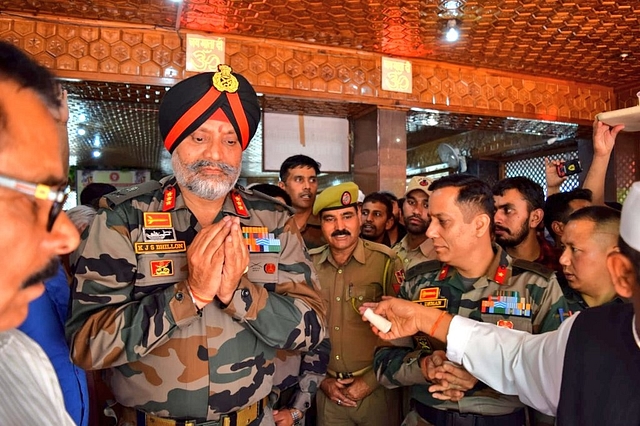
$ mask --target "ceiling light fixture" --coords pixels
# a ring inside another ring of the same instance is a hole
[[[81,128],[77,130],[78,135],[83,136],[86,134],[86,130]]]
[[[93,158],[99,158],[101,156],[101,152],[97,150],[94,150],[92,153]]]
[[[457,21],[455,19],[451,19],[447,21],[446,29],[445,38],[448,42],[454,42],[458,40],[460,34]]]
[[[459,7],[459,5],[457,1],[453,0],[449,1],[446,1],[444,4],[444,8],[450,11],[457,11],[457,10]]]

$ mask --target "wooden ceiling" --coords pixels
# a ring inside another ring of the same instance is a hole
[[[111,21],[147,27],[163,27],[181,32],[198,31],[292,41],[366,51],[410,58],[417,58],[622,88],[640,82],[640,1],[588,0],[561,1],[549,0],[487,0],[483,1],[389,0],[189,0],[177,4],[168,0],[0,0],[0,16],[18,15],[35,19],[50,16],[87,20]],[[102,164],[124,167],[144,167],[168,172],[168,156],[161,150],[155,122],[158,104],[166,88],[117,83],[71,82],[67,84],[72,112],[72,152],[80,165]],[[264,110],[346,116],[357,115],[371,106],[356,104],[341,104],[266,96],[262,98]],[[460,131],[497,129],[503,131],[506,123],[470,117],[457,117],[453,121]],[[250,176],[260,172],[261,147],[254,144],[246,160],[244,174]],[[455,20],[460,30],[460,39],[454,43],[446,42],[443,36],[447,21]],[[419,131],[419,124],[425,119],[417,113],[409,113],[408,131]],[[97,160],[90,157],[94,144],[103,146],[103,156]],[[79,129],[85,129],[87,137],[77,134]]]

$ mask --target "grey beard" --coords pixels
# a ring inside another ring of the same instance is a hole
[[[208,200],[215,200],[225,197],[234,187],[240,175],[240,168],[236,168],[222,162],[218,162],[203,160],[199,160],[188,165],[183,165],[175,154],[172,158],[172,165],[176,179],[179,185],[187,189],[194,194],[201,198]],[[199,177],[199,170],[204,167],[216,167],[222,170],[223,174],[219,179],[203,179]]]

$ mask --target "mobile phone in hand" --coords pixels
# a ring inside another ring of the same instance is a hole
[[[557,173],[559,177],[563,177],[572,175],[580,173],[582,171],[581,162],[577,159],[566,161],[567,162],[562,162],[556,166]]]

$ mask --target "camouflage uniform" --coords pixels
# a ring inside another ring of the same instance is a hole
[[[320,247],[326,244],[326,242],[322,233],[320,221],[317,215],[310,215],[306,223],[300,230],[300,232],[304,240],[306,246],[310,249]]]
[[[279,405],[280,409],[293,408],[300,410],[304,415],[299,423],[303,426],[309,417],[307,413],[312,404],[321,382],[325,377],[331,348],[329,340],[326,336],[321,343],[312,350],[301,354],[297,351],[277,350],[276,367],[274,383],[280,396]]]
[[[539,333],[556,329],[560,325],[559,308],[566,309],[566,302],[553,272],[538,264],[521,260],[514,260],[499,247],[494,246],[495,256],[486,274],[472,283],[468,283],[466,288],[462,278],[455,269],[436,261],[423,263],[408,271],[399,294],[400,298],[416,301],[421,299],[421,289],[435,288],[424,303],[431,306],[445,305],[448,312],[484,322],[488,322],[528,332]],[[429,384],[420,370],[420,357],[431,353],[437,342],[433,342],[423,335],[414,336],[413,347],[388,347],[380,349],[375,355],[374,366],[379,381],[386,387],[411,386],[411,398],[427,406],[473,414],[493,416],[509,414],[523,407],[516,396],[503,395],[479,383],[458,402],[441,401],[432,398],[428,390]],[[531,304],[531,317],[485,313],[481,312],[482,301],[501,292],[517,292]],[[404,423],[413,425],[419,417],[413,411]],[[423,292],[423,301],[428,292]],[[439,291],[437,298],[431,297]]]
[[[118,403],[161,416],[217,420],[222,413],[233,412],[260,401],[271,392],[276,349],[307,350],[319,344],[325,336],[325,308],[317,292],[317,277],[290,212],[267,197],[238,187],[225,200],[216,222],[225,215],[238,216],[242,226],[267,227],[281,243],[280,252],[250,252],[249,270],[243,277],[230,303],[226,306],[216,300],[200,310],[194,304],[186,284],[188,268],[186,252],[137,254],[133,244],[143,242],[148,231],[143,224],[143,212],[161,212],[167,192],[174,188],[175,207],[169,211],[177,242],[190,244],[202,227],[187,207],[174,177],[170,176],[159,182],[151,182],[129,194],[123,190],[109,196],[110,208],[100,210],[82,245],[73,284],[74,289],[71,314],[67,327],[73,361],[86,369],[108,369],[108,381]],[[164,261],[163,275],[153,268]]]
[[[323,392],[317,393],[319,425],[331,425],[340,423],[348,417],[356,424],[391,426],[398,423],[400,416],[400,406],[399,393],[382,388],[377,381],[372,367],[373,355],[378,339],[371,331],[368,323],[363,321],[357,309],[362,303],[380,301],[383,295],[395,295],[402,276],[402,265],[400,260],[391,249],[383,245],[359,239],[356,248],[345,265],[337,265],[327,245],[309,251],[317,271],[323,297],[328,305],[328,327],[330,331],[331,351],[328,368],[329,376],[335,377],[335,373],[345,373],[362,372],[353,376],[361,377],[374,392],[359,402],[357,408],[339,406],[327,399]]]
[[[565,320],[567,316],[590,308],[580,293],[569,287],[564,291],[564,295],[567,301],[568,306],[569,310],[565,315]],[[620,296],[616,295],[613,299],[599,306],[605,306],[613,304],[623,304],[628,302]]]
[[[428,238],[420,245],[414,249],[409,249],[407,242],[407,237],[405,236],[402,240],[395,245],[393,249],[397,254],[399,258],[403,261],[404,270],[407,271],[420,263],[436,259],[436,254],[434,248],[432,239]]]

